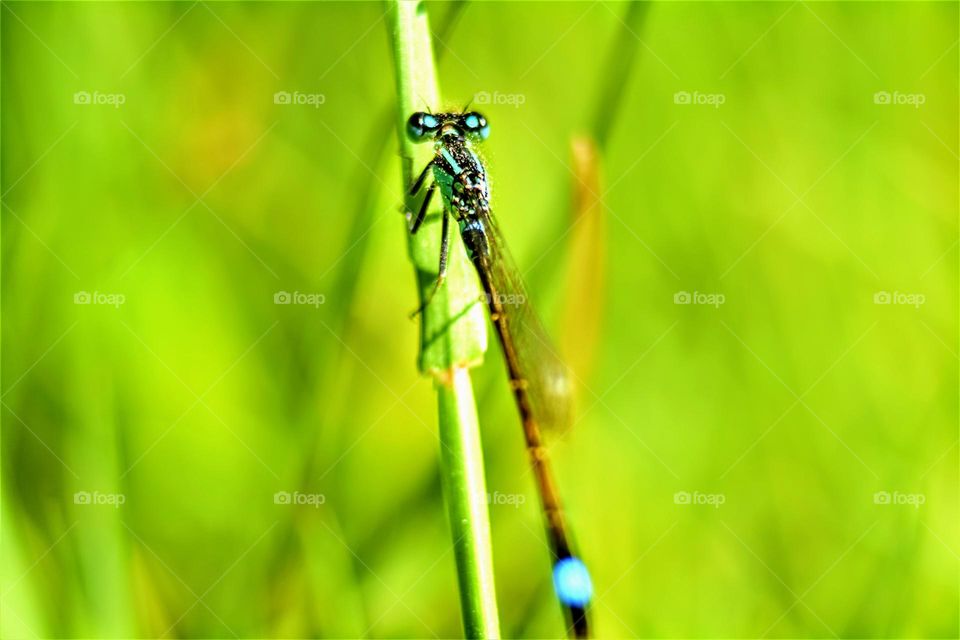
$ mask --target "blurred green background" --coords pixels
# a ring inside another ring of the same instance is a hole
[[[485,146],[496,211],[543,318],[578,370],[579,420],[552,448],[560,483],[597,591],[593,614],[600,637],[956,637],[958,633],[958,7],[957,3],[692,3],[688,4],[524,3],[430,4],[443,95],[456,107],[476,95],[493,128]],[[417,325],[406,318],[417,302],[401,217],[392,60],[382,3],[2,3],[2,637],[454,637],[461,634],[454,563],[439,483],[434,392],[416,370]],[[551,588],[539,512],[499,354],[492,352],[475,376],[490,490],[503,498],[490,506],[502,632],[509,637],[558,637],[564,628]],[[586,225],[574,224],[580,173],[571,140],[596,134],[606,125],[598,184],[604,203]],[[298,293],[311,304],[274,304],[277,292]]]

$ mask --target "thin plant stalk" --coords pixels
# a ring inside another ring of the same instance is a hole
[[[460,242],[452,242],[446,282],[420,314],[420,370],[434,378],[438,397],[438,416],[442,483],[456,559],[464,633],[467,638],[499,638],[499,626],[495,593],[486,488],[478,419],[469,369],[481,361],[487,345],[486,322],[477,280]],[[439,108],[439,94],[426,7],[419,1],[388,0],[390,34],[394,52],[398,98],[397,122],[400,144],[404,194],[414,178],[414,169],[427,165],[431,149],[412,144],[405,135],[406,121],[413,112]],[[438,215],[430,215],[416,235],[409,235],[408,252],[415,271],[421,303],[434,287],[439,251]],[[416,204],[405,194],[405,207],[412,212]]]

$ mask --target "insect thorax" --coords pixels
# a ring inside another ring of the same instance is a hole
[[[449,211],[459,220],[476,216],[489,210],[489,191],[484,166],[462,138],[449,137],[438,141],[434,163],[434,176],[441,189],[442,196]]]

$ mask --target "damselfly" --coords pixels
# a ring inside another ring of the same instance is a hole
[[[479,276],[490,315],[502,348],[541,499],[552,558],[553,580],[557,595],[567,614],[569,627],[576,637],[588,636],[587,608],[592,592],[590,577],[584,563],[575,555],[541,433],[543,427],[562,427],[570,419],[570,391],[567,370],[553,349],[545,331],[530,305],[523,284],[492,215],[486,171],[472,146],[489,135],[489,125],[482,115],[475,112],[453,113],[435,113],[416,112],[407,121],[407,134],[415,142],[433,141],[435,154],[411,187],[410,194],[417,195],[423,188],[431,171],[433,177],[410,230],[415,234],[423,222],[438,185],[443,199],[441,251],[436,285],[423,304],[427,305],[444,281],[448,259],[451,217],[456,221],[467,253]]]

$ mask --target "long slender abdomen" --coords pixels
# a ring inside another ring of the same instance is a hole
[[[497,332],[506,363],[511,387],[515,397],[523,428],[525,440],[535,474],[546,522],[553,564],[553,581],[556,594],[566,610],[570,627],[576,637],[585,639],[589,634],[586,609],[592,594],[592,586],[588,570],[583,562],[572,553],[558,491],[553,479],[547,450],[542,443],[539,426],[533,411],[514,338],[510,332],[503,301],[507,292],[499,291],[492,281],[489,248],[481,220],[466,219],[460,225],[462,238],[481,281],[493,324]]]

